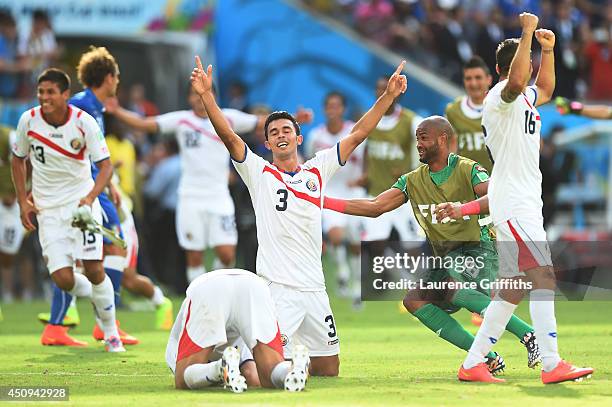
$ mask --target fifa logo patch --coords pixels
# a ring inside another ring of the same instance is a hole
[[[284,347],[285,346],[288,344],[288,338],[285,334],[281,334],[280,337],[282,346]]]
[[[80,149],[82,145],[82,141],[77,138],[70,140],[70,146],[75,150],[80,150]]]
[[[489,337],[490,342],[493,344],[495,344],[497,341],[498,340],[492,337]]]
[[[318,188],[317,187],[316,182],[315,184],[314,180],[311,179],[307,181],[306,186],[308,189],[309,190],[313,192],[316,192]]]

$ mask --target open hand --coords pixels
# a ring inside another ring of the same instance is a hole
[[[196,62],[196,66],[193,70],[191,76],[191,83],[194,90],[198,95],[202,96],[203,94],[212,90],[213,81],[212,80],[212,65],[208,65],[208,66],[205,72],[200,58],[201,57],[197,56],[195,58]]]

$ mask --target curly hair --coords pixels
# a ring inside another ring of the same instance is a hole
[[[115,76],[119,74],[119,69],[115,59],[105,47],[97,47],[91,46],[88,52],[84,53],[81,57],[77,67],[78,79],[81,84],[86,87],[91,88],[99,87],[103,84],[104,80],[108,74]]]

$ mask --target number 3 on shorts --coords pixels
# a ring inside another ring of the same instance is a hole
[[[328,335],[331,339],[332,338],[336,337],[337,333],[336,332],[335,323],[332,315],[327,315],[329,316],[326,316],[324,321],[329,324],[330,332],[329,330]]]

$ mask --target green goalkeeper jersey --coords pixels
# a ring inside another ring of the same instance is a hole
[[[14,194],[14,190],[11,177],[11,159],[10,136],[12,129],[0,125],[0,198]]]
[[[448,165],[439,172],[431,172],[429,166],[425,164],[399,178],[393,187],[401,190],[404,194],[407,202],[409,199],[417,221],[424,231],[435,255],[442,256],[462,245],[466,242],[478,242],[482,240],[490,240],[488,227],[479,225],[477,215],[466,216],[459,220],[452,220],[446,223],[437,222],[434,211],[437,204],[448,202],[458,202],[463,203],[477,199],[473,187],[478,184],[487,181],[489,177],[486,169],[474,161],[451,153],[448,158]]]
[[[457,154],[475,161],[479,163],[490,173],[494,167],[486,148],[481,122],[481,117],[475,118],[471,118],[466,115],[462,109],[462,105],[463,101],[466,96],[456,98],[453,102],[448,104],[445,111],[445,115],[453,127],[457,135]]]

